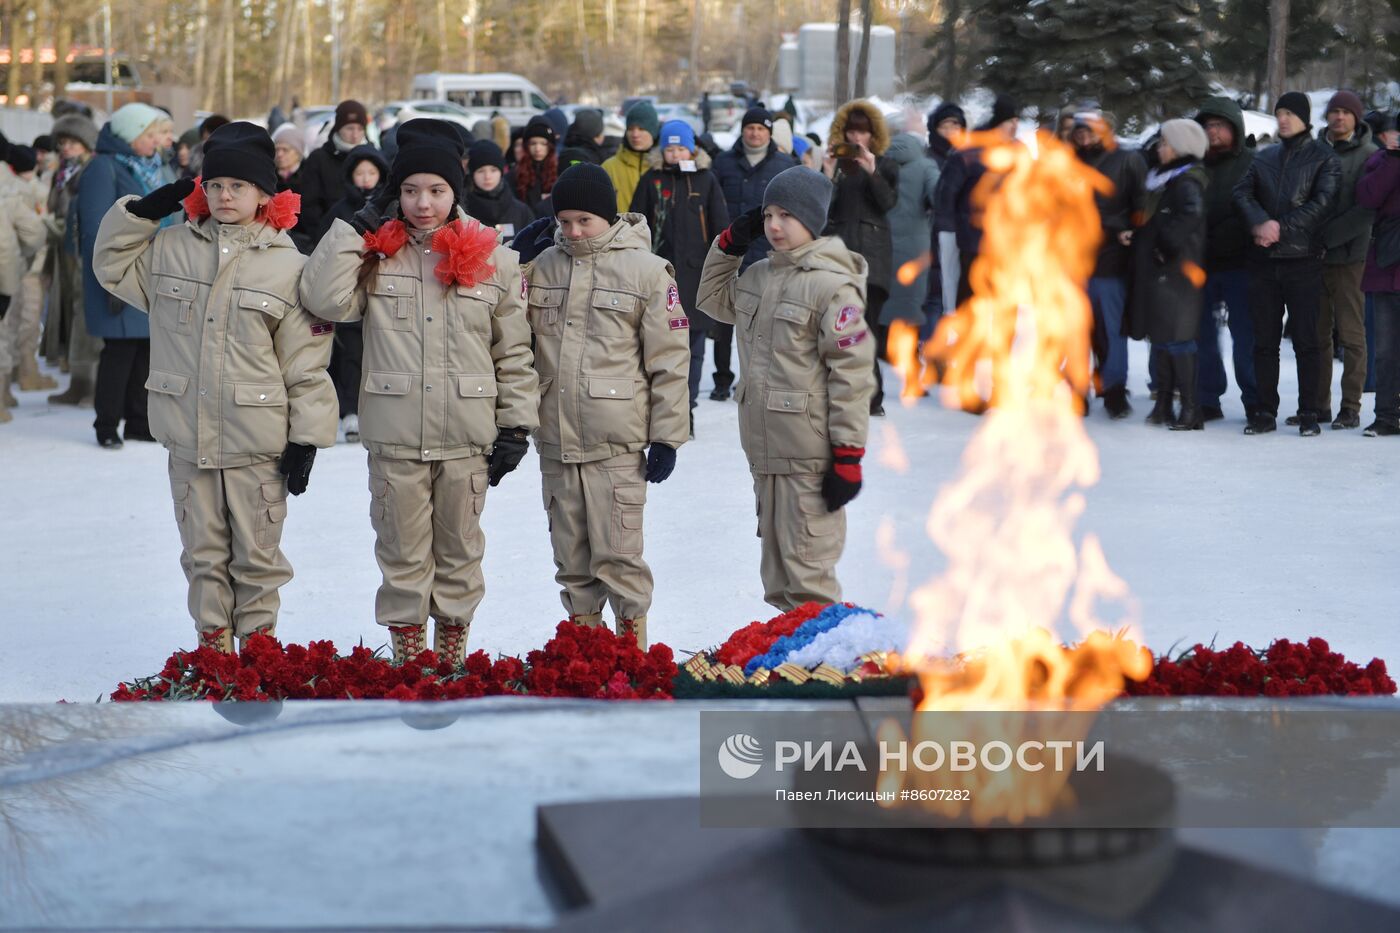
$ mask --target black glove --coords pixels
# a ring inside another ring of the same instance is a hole
[[[8,310],[11,300],[11,296],[7,295],[0,295],[0,320],[3,320]]]
[[[299,495],[306,491],[317,449],[311,445],[289,442],[279,463],[279,472],[287,478],[287,489],[293,495]]]
[[[497,486],[503,477],[516,469],[528,449],[528,432],[522,428],[501,428],[488,460],[488,478],[490,487]]]
[[[763,235],[764,223],[762,206],[753,209],[737,218],[719,237],[718,244],[721,250],[730,256],[743,256],[747,251],[751,243]]]
[[[394,193],[386,189],[366,199],[363,207],[352,216],[350,222],[358,234],[376,231],[388,218],[386,212],[394,198]]]
[[[861,460],[864,454],[864,448],[842,447],[834,447],[833,452],[833,461],[823,479],[822,494],[829,511],[834,512],[842,508],[856,497],[862,486]]]
[[[668,479],[674,469],[676,461],[676,449],[664,443],[653,442],[650,446],[647,459],[646,480],[652,483],[660,483]]]
[[[192,179],[185,178],[162,186],[144,197],[127,204],[127,211],[130,215],[153,221],[157,221],[180,210],[182,206],[181,202],[194,191],[195,184]]]

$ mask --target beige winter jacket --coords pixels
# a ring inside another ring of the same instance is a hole
[[[210,218],[158,230],[158,222],[132,216],[125,209],[135,195],[119,199],[102,219],[93,262],[98,281],[115,297],[149,313],[152,319],[150,372],[147,383],[151,432],[175,456],[204,468],[238,467],[279,457],[289,441],[324,448],[335,443],[338,408],[334,389],[327,373],[333,327],[309,314],[299,303],[297,289],[304,260],[287,234],[258,221],[247,226],[223,225]]]
[[[364,254],[363,237],[342,219],[336,221],[309,258],[301,286],[302,301],[312,312],[334,321],[364,321],[363,380],[359,412],[361,443],[376,455],[398,459],[447,460],[489,453],[501,428],[519,427],[533,432],[538,422],[538,386],[524,311],[524,283],[516,252],[498,245],[490,259],[495,271],[477,286],[444,286],[434,275],[442,256],[431,249],[432,232],[410,231],[409,241],[395,255],[382,259],[365,289],[356,285]]]
[[[655,441],[678,449],[689,437],[689,321],[680,303],[671,264],[652,254],[650,229],[641,214],[626,213],[601,235],[572,243],[557,232],[555,245],[541,253],[526,270],[529,286],[529,321],[536,338],[536,364],[540,377],[540,425],[535,444],[541,456],[570,463],[590,462],[641,450]]]
[[[21,280],[45,245],[46,229],[36,209],[31,185],[15,176],[8,166],[0,162],[0,295],[17,296]]]
[[[846,248],[838,237],[823,237],[790,252],[775,251],[737,276],[743,257],[729,256],[713,245],[703,269],[697,305],[717,321],[734,324],[743,375],[736,396],[740,409],[740,437],[751,471],[758,474],[823,473],[832,461],[832,446],[865,447],[873,388],[874,338],[864,319],[867,261]]]

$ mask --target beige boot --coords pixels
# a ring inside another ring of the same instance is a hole
[[[254,636],[260,634],[275,638],[276,626],[274,623],[257,628],[250,632],[238,636],[240,654],[247,646],[248,640]]]
[[[17,369],[17,380],[21,391],[34,391],[51,390],[59,388],[57,382],[39,370],[36,357],[26,356],[20,363]]]
[[[84,405],[84,399],[90,406],[94,391],[94,386],[91,379],[80,375],[74,374],[71,378],[69,386],[64,392],[50,395],[47,400],[49,404],[79,406]]]
[[[465,650],[469,632],[469,625],[450,624],[435,620],[433,650],[439,660],[448,660],[456,667],[462,666],[465,659]]]
[[[571,615],[568,621],[589,627],[597,627],[604,624],[603,620],[602,613],[598,613]]]
[[[207,630],[199,633],[201,646],[210,647],[226,654],[234,654],[234,635],[232,630],[227,628],[212,630]]]
[[[647,620],[646,616],[641,616],[633,620],[618,620],[616,626],[616,634],[620,637],[627,635],[633,636],[639,646],[644,652],[647,648],[647,635],[646,628]]]
[[[5,424],[11,422],[13,417],[5,406],[0,406],[0,424]]]
[[[13,408],[18,406],[18,401],[11,390],[11,383],[13,380],[13,372],[5,374],[3,390],[0,394],[0,401],[4,407]]]
[[[402,663],[416,656],[427,649],[426,625],[392,625],[390,629],[394,663]]]

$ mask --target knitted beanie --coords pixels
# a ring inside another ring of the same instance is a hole
[[[237,121],[220,126],[205,142],[201,178],[206,179],[226,177],[244,180],[256,186],[267,194],[276,194],[278,181],[274,159],[274,144],[265,129],[249,122]]]
[[[833,187],[832,183],[825,175],[804,166],[796,166],[786,169],[773,178],[766,188],[763,197],[763,207],[779,206],[794,216],[816,237],[820,236],[826,225]]]
[[[419,173],[436,175],[446,181],[460,200],[466,179],[462,163],[464,152],[460,135],[455,125],[449,122],[430,118],[415,118],[397,126],[396,141],[398,146],[394,159],[390,176],[391,191],[397,192],[406,178]]]
[[[1289,92],[1280,96],[1274,108],[1275,113],[1281,109],[1288,110],[1300,119],[1306,127],[1311,127],[1310,108],[1310,102],[1307,96],[1300,92]]]
[[[1180,156],[1189,156],[1199,159],[1203,159],[1209,145],[1205,131],[1201,125],[1194,120],[1181,118],[1169,120],[1163,123],[1160,128],[1161,139]]]
[[[617,196],[612,182],[606,171],[599,166],[588,163],[577,163],[564,170],[558,177],[552,190],[550,201],[555,216],[566,210],[579,210],[596,215],[611,223],[617,218]]]

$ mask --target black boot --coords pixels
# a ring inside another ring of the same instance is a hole
[[[1171,365],[1161,367],[1156,379],[1158,379],[1154,407],[1145,420],[1148,425],[1171,425],[1175,420],[1175,415],[1173,409],[1175,382],[1175,374]]]
[[[1174,381],[1181,395],[1181,406],[1179,416],[1168,426],[1172,430],[1202,430],[1204,426],[1203,416],[1197,401],[1197,354],[1193,352],[1171,354],[1170,363]]]
[[[1105,409],[1112,420],[1119,420],[1129,417],[1132,413],[1132,408],[1127,398],[1127,389],[1123,386],[1115,386],[1105,391],[1104,395]]]

